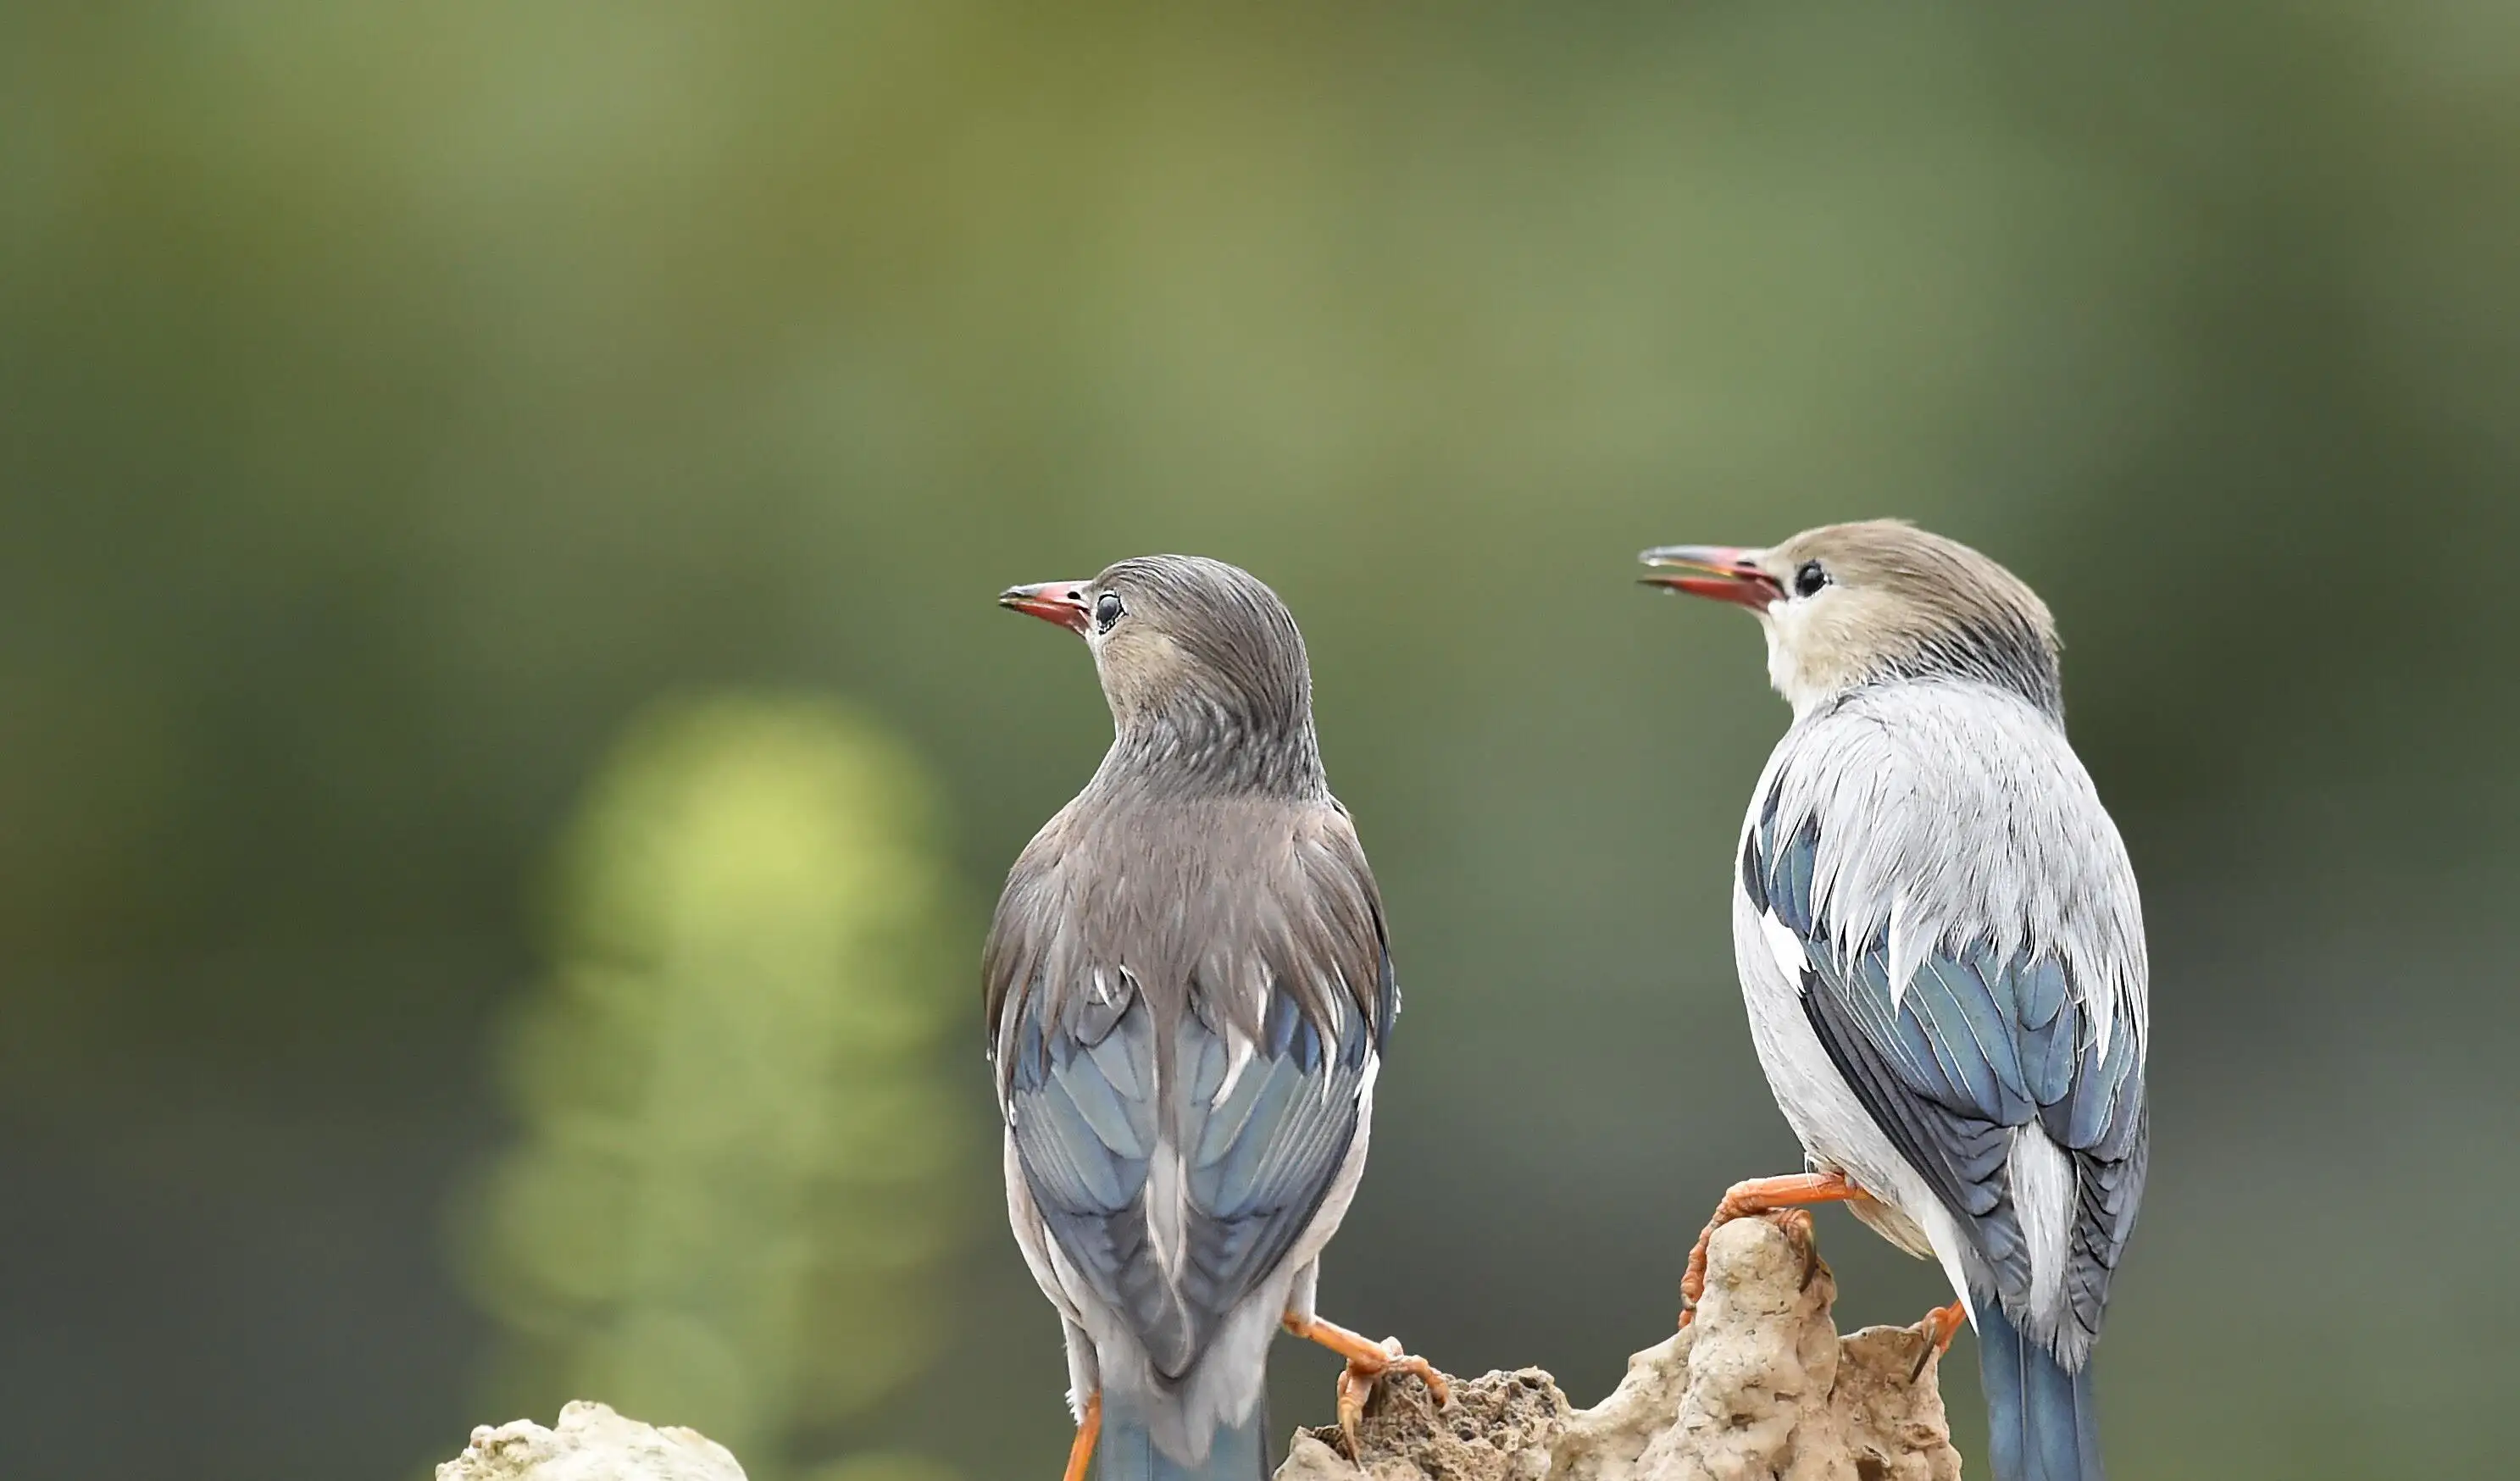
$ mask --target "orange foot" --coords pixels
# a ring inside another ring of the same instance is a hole
[[[1086,1399],[1084,1411],[1063,1474],[1063,1481],[1085,1481],[1096,1448],[1102,1423],[1102,1402],[1099,1392]]]
[[[1809,1173],[1745,1181],[1732,1186],[1721,1199],[1715,1213],[1693,1245],[1682,1282],[1683,1309],[1678,1325],[1688,1327],[1703,1291],[1709,1243],[1716,1231],[1729,1222],[1746,1216],[1813,1204],[1849,1200],[1863,1195],[1861,1190],[1837,1173],[1813,1174]]]
[[[1912,1384],[1920,1378],[1930,1358],[1946,1353],[1966,1319],[1965,1308],[1957,1301],[1950,1305],[1933,1309],[1917,1324],[1917,1329],[1929,1339],[1929,1348],[1920,1353],[1911,1377]]]
[[[1451,1403],[1448,1379],[1423,1359],[1407,1354],[1396,1337],[1376,1343],[1327,1320],[1286,1315],[1282,1323],[1289,1333],[1324,1346],[1347,1360],[1337,1387],[1337,1416],[1350,1459],[1362,1464],[1356,1424],[1375,1382],[1385,1373],[1394,1370],[1412,1373],[1423,1380],[1440,1407]]]

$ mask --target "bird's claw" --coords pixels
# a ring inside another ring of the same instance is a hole
[[[1689,1254],[1680,1285],[1682,1304],[1678,1324],[1682,1330],[1688,1326],[1703,1294],[1709,1243],[1721,1220],[1709,1222],[1697,1238]]]
[[[1726,1224],[1754,1214],[1781,1215],[1779,1228],[1809,1247],[1813,1226],[1802,1205],[1846,1200],[1860,1195],[1860,1191],[1839,1173],[1813,1173],[1736,1183],[1728,1190],[1692,1247],[1681,1284],[1683,1308],[1677,1325],[1686,1330],[1704,1292],[1709,1245],[1716,1232]]]
[[[1351,1459],[1364,1467],[1357,1425],[1377,1381],[1394,1370],[1415,1375],[1424,1383],[1440,1410],[1450,1410],[1454,1403],[1448,1379],[1423,1358],[1407,1353],[1397,1337],[1387,1337],[1378,1345],[1380,1353],[1370,1356],[1363,1351],[1350,1353],[1337,1383],[1337,1419]]]
[[[1346,1362],[1337,1388],[1339,1425],[1350,1459],[1363,1468],[1357,1426],[1375,1384],[1384,1375],[1395,1370],[1415,1374],[1424,1383],[1440,1408],[1450,1409],[1453,1402],[1448,1378],[1423,1359],[1407,1353],[1397,1337],[1387,1337],[1378,1343],[1317,1316],[1290,1313],[1281,1320],[1286,1331],[1329,1349]]]
[[[1371,1394],[1374,1379],[1372,1375],[1361,1375],[1357,1365],[1351,1363],[1338,1376],[1336,1394],[1336,1414],[1348,1459],[1362,1470],[1364,1466],[1358,1429],[1364,1407]]]
[[[1931,1360],[1947,1352],[1966,1318],[1965,1308],[1957,1301],[1949,1305],[1931,1310],[1912,1327],[1928,1340],[1926,1347],[1920,1352],[1911,1375],[1911,1384],[1920,1379]]]

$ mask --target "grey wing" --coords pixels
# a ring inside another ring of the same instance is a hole
[[[1999,956],[1989,937],[1953,949],[1929,949],[1901,992],[1892,992],[1888,930],[1853,942],[1815,911],[1813,883],[1822,842],[1817,818],[1780,830],[1773,791],[1741,859],[1741,884],[1753,907],[1781,924],[1803,943],[1802,1002],[1816,1036],[1874,1122],[1934,1190],[1993,1274],[2000,1295],[2027,1301],[2033,1274],[2022,1220],[2011,1196],[2009,1158],[2016,1131],[2036,1123],[2066,1155],[2076,1180],[2063,1290],[2074,1324],[2096,1336],[2110,1280],[2134,1222],[2149,1141],[2139,1036],[2122,1016],[2103,1043],[2073,968],[2052,944],[2026,940]]]
[[[1234,874],[1187,888],[1185,942],[1195,942],[1184,979],[1148,985],[1132,972],[1132,941],[1084,929],[1056,864],[1010,880],[985,966],[1001,1095],[1020,1175],[1060,1258],[1141,1341],[1158,1373],[1185,1376],[1230,1313],[1269,1280],[1314,1225],[1358,1141],[1384,1038],[1400,1007],[1377,890],[1345,814],[1334,806],[1266,823],[1256,835],[1273,839]],[[1145,898],[1129,920],[1162,916],[1164,902]]]
[[[1171,1028],[1170,1075],[1158,1074],[1157,1018],[1127,973],[1108,970],[1106,995],[1074,997],[1075,1011],[1052,1017],[1041,1010],[1053,995],[1029,991],[1017,1007],[1006,1062],[1006,1105],[1019,1163],[1043,1221],[1068,1263],[1141,1340],[1156,1369],[1170,1378],[1187,1373],[1226,1316],[1272,1273],[1313,1221],[1357,1134],[1362,1092],[1373,1053],[1371,1030],[1354,1015],[1328,1033],[1302,1013],[1291,992],[1273,991],[1258,1040],[1243,1040],[1189,1010]]]

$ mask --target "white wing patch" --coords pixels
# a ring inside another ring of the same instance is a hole
[[[1921,965],[1924,947],[1912,911],[1905,896],[1893,896],[1889,912],[1887,935],[1887,976],[1892,1013],[1897,1013],[1903,1006],[1905,994]]]
[[[1229,1067],[1209,1103],[1211,1109],[1223,1104],[1232,1094],[1241,1075],[1254,1056],[1256,1048],[1252,1040],[1229,1024],[1225,1031],[1229,1049]]]
[[[2059,1309],[2069,1257],[2068,1236],[2073,1221],[2077,1180],[2063,1152],[2035,1121],[2014,1131],[2008,1157],[2013,1201],[2021,1222],[2031,1268],[2030,1306],[2043,1314]]]
[[[2087,985],[2077,984],[2084,1006],[2092,1020],[2098,1054],[2104,1060],[2109,1051],[2112,1034],[2118,1026],[2120,994],[2117,984],[2112,981]],[[2139,1032],[2137,1042],[2137,1053],[2140,1056],[2145,1047]]]
[[[1348,1032],[1347,1018],[1351,1001],[1343,969],[1333,965],[1332,969],[1337,991],[1328,995],[1329,1030],[1323,1050],[1326,1055],[1331,1053],[1331,1046],[1345,1039]],[[1328,1105],[1335,1075],[1325,1074],[1320,1077],[1321,1085],[1319,1104]]]
[[[1798,989],[1809,964],[1801,938],[1771,910],[1760,917],[1760,924],[1764,938],[1786,983]]]
[[[1180,1151],[1169,1140],[1158,1141],[1150,1158],[1145,1192],[1146,1226],[1149,1250],[1171,1284],[1182,1268],[1190,1218],[1189,1193]]]

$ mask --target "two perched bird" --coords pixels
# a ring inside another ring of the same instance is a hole
[[[1690,1257],[1683,1295],[1700,1294],[1707,1237],[1726,1219],[1840,1200],[1896,1245],[1941,1263],[1960,1299],[1925,1319],[1941,1345],[1964,1319],[1977,1325],[1998,1481],[2100,1481],[2089,1361],[2144,1178],[2146,970],[2139,906],[2123,844],[2064,736],[2053,623],[2035,593],[1979,553],[1901,523],[1879,521],[1812,529],[1768,551],[1674,546],[1645,553],[1655,584],[1750,607],[1767,633],[1770,676],[1795,712],[1753,795],[1733,874],[1735,953],[1758,1055],[1812,1170],[1732,1187]],[[1324,1321],[1313,1309],[1320,1258],[1362,1176],[1380,1057],[1399,1004],[1378,894],[1350,821],[1323,778],[1302,637],[1274,593],[1238,568],[1192,557],[1120,561],[1092,580],[1012,588],[1002,604],[1076,630],[1091,648],[1116,728],[1103,765],[1016,860],[993,924],[983,965],[1012,1225],[1030,1270],[1063,1320],[1077,1431],[1066,1481],[1238,1481],[1266,1474],[1265,1353],[1282,1326],[1345,1356],[1338,1414],[1349,1434],[1372,1381],[1396,1369],[1444,1384],[1425,1362]]]

